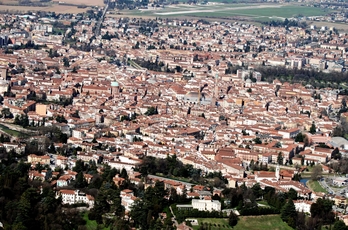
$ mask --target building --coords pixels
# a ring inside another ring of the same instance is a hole
[[[193,209],[197,209],[200,211],[221,211],[221,205],[220,201],[216,200],[212,200],[211,197],[204,197],[204,199],[192,199],[192,207]]]
[[[33,165],[39,163],[43,165],[50,164],[50,157],[46,155],[42,156],[38,156],[34,154],[30,154],[29,156],[28,154],[28,163],[32,163]]]
[[[47,105],[43,104],[38,104],[37,103],[35,112],[40,115],[42,116],[46,116],[47,112]]]
[[[58,198],[60,195],[62,199],[62,204],[68,204],[72,205],[73,204],[84,203],[89,205],[89,208],[92,208],[94,205],[94,199],[92,196],[79,191],[80,190],[59,190],[61,191],[57,191],[56,197]]]
[[[297,212],[299,212],[310,213],[310,209],[313,202],[311,201],[301,200],[298,200],[294,201],[294,204]]]
[[[121,199],[121,203],[124,207],[126,212],[128,212],[130,211],[133,204],[136,201],[137,197],[135,197],[133,191],[129,189],[124,189],[126,190],[122,190],[120,194]]]

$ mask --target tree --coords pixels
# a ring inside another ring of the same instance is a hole
[[[348,228],[342,220],[337,220],[334,224],[334,225],[332,229],[333,230],[348,230]]]
[[[154,107],[149,107],[145,113],[144,114],[144,115],[149,116],[153,115],[158,114],[158,112],[156,108]]]
[[[312,134],[315,134],[316,132],[316,127],[314,122],[313,120],[311,127],[310,126],[310,131],[308,131]]]
[[[1,111],[1,113],[2,117],[7,118],[13,118],[13,114],[10,112],[9,108],[3,108]]]
[[[75,183],[75,186],[73,187],[78,188],[83,188],[87,187],[87,182],[83,175],[83,172],[79,172],[77,175]]]
[[[311,177],[312,180],[317,181],[319,177],[320,179],[322,172],[322,167],[321,165],[317,165],[313,167]]]
[[[316,201],[317,202],[312,204],[310,209],[311,215],[311,217],[315,219],[319,219],[322,224],[331,224],[333,223],[335,219],[335,215],[332,211],[333,201],[332,201],[328,199],[322,199],[320,198]]]
[[[71,116],[76,118],[80,118],[79,114],[79,110],[77,110],[72,114],[71,115]]]
[[[64,67],[68,67],[71,65],[69,63],[69,59],[66,57],[63,58]]]
[[[336,147],[333,151],[331,155],[331,158],[337,160],[341,159],[341,155],[339,149]]]
[[[56,121],[60,123],[68,123],[68,122],[63,115],[59,115],[56,117]]]
[[[229,217],[229,225],[233,227],[233,226],[237,225],[238,221],[238,216],[231,210]]]
[[[53,141],[50,146],[48,148],[47,152],[50,153],[56,153],[56,150]]]
[[[254,140],[255,144],[262,144],[262,142],[260,138],[258,137],[257,136]]]
[[[277,158],[277,162],[279,165],[283,165],[283,157],[281,152],[280,151]]]
[[[290,188],[288,192],[288,198],[292,200],[297,200],[297,194],[296,190],[295,190],[292,188]]]
[[[295,219],[297,216],[297,214],[295,206],[292,199],[289,199],[287,203],[284,206],[281,211],[281,217],[283,221],[287,222],[290,227],[296,227],[294,226],[296,222]]]
[[[262,190],[259,183],[255,183],[257,184],[254,184],[252,188],[251,188],[255,197],[256,198],[257,198],[261,197],[262,193]]]
[[[303,142],[304,140],[304,136],[306,136],[301,133],[298,133],[296,137],[295,138],[295,142]]]

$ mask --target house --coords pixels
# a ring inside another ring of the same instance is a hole
[[[56,159],[56,166],[58,166],[62,168],[66,168],[64,167],[66,166],[68,162],[68,158],[60,155],[58,155]]]
[[[125,211],[128,212],[130,211],[133,204],[136,201],[137,197],[135,197],[133,191],[129,189],[124,189],[126,190],[122,190],[120,194],[121,200],[121,204],[125,207]]]
[[[5,143],[7,142],[3,143],[3,145],[7,152],[8,151],[15,150],[16,153],[19,154],[24,153],[25,149],[25,144],[11,143]]]
[[[31,180],[35,180],[44,181],[45,179],[45,175],[44,175],[41,173],[37,171],[33,170],[31,171],[29,171],[29,179]]]
[[[57,181],[57,187],[64,187],[69,185],[72,180],[72,176],[70,175],[64,175],[60,177]]]
[[[92,208],[94,205],[94,199],[92,196],[79,191],[80,190],[58,190],[56,196],[58,199],[59,195],[62,199],[62,204],[68,204],[72,205],[73,204],[84,203],[89,205],[89,208]]]
[[[205,197],[202,199],[192,199],[192,205],[193,209],[197,209],[200,211],[221,211],[221,205],[220,201],[216,200],[212,200],[211,197]]]
[[[294,204],[297,212],[299,212],[310,213],[310,209],[313,202],[311,201],[301,200],[298,200],[294,201]]]
[[[113,182],[114,182],[116,186],[119,186],[123,184],[125,180],[124,178],[120,177],[120,175],[118,174],[113,178]]]
[[[39,156],[34,154],[30,154],[29,156],[28,154],[28,163],[32,163],[32,165],[34,165],[38,163],[43,164],[41,165],[46,165],[48,164],[49,166],[50,162],[50,157],[46,155],[42,156]]]

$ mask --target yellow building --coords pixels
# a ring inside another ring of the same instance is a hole
[[[36,113],[42,116],[45,116],[47,111],[47,105],[43,104],[36,104]]]

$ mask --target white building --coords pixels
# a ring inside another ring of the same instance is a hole
[[[197,209],[200,211],[221,211],[221,205],[220,201],[216,200],[212,200],[211,197],[206,197],[203,199],[192,199],[192,207],[193,209]]]
[[[70,204],[84,203],[88,204],[91,209],[94,205],[94,199],[92,196],[79,191],[80,190],[61,190],[57,192],[57,199],[60,195],[62,199],[62,204]]]
[[[132,211],[131,210],[131,209],[134,203],[137,198],[138,197],[135,197],[132,190],[126,189],[124,190],[122,190],[120,195],[121,199],[121,203],[124,207],[126,212]]]
[[[311,213],[310,212],[310,208],[313,202],[309,201],[301,200],[296,200],[298,201],[294,201],[294,204],[297,212]]]

